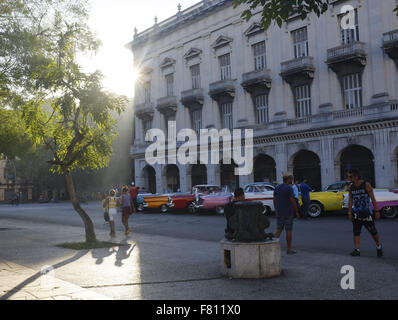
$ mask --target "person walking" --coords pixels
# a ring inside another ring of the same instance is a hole
[[[301,216],[301,210],[300,210],[301,208],[299,202],[300,189],[299,188],[299,182],[297,179],[294,184],[293,182],[292,189],[293,187],[294,196],[299,213]]]
[[[383,257],[383,250],[379,235],[375,225],[375,220],[380,219],[380,212],[377,207],[377,204],[372,186],[367,182],[361,179],[359,171],[355,169],[351,169],[348,173],[348,180],[352,182],[349,188],[349,198],[348,215],[353,224],[354,242],[355,247],[350,256],[360,256],[360,238],[362,227],[365,227],[372,236],[376,244],[377,254],[378,257]],[[372,202],[374,211],[371,206]]]
[[[134,214],[135,213],[137,212],[137,196],[138,198],[139,187],[136,187],[134,182],[132,182],[131,185],[129,192],[131,197],[131,203]]]
[[[117,207],[119,203],[119,199],[116,196],[116,191],[112,189],[109,193],[109,195],[106,199],[104,204],[108,210],[109,216],[110,234],[111,238],[116,236],[115,229],[115,221],[117,214]]]
[[[277,222],[277,230],[273,237],[279,238],[283,230],[287,231],[286,232],[287,248],[287,254],[295,254],[298,252],[292,249],[292,243],[293,221],[295,216],[300,219],[299,213],[295,198],[293,189],[291,185],[293,181],[293,176],[290,172],[283,174],[283,183],[277,186],[274,192],[274,197],[273,201],[276,212]]]
[[[301,208],[301,215],[303,219],[307,220],[308,218],[309,209],[310,203],[310,192],[313,192],[312,188],[308,185],[308,179],[305,177],[304,177],[301,184],[299,186],[301,194],[303,204]]]
[[[128,225],[128,220],[131,214],[132,214],[131,201],[131,195],[130,195],[128,186],[124,186],[122,189],[122,200],[121,198],[122,206],[122,222],[125,228],[125,234],[126,236],[130,234],[131,230]]]

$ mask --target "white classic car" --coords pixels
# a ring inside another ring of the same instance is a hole
[[[391,190],[385,189],[374,189],[375,198],[377,203],[378,210],[380,210],[383,217],[391,219],[397,218],[398,214],[398,189]],[[345,193],[344,197],[344,201],[343,208],[348,210],[348,205],[349,195]]]
[[[259,201],[263,203],[264,209],[264,214],[269,215],[275,211],[273,200],[273,197],[275,186],[271,184],[267,183],[252,183],[245,186],[244,189],[245,195],[245,199],[251,201]]]

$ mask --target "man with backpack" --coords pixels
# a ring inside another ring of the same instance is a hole
[[[348,215],[353,224],[354,242],[355,247],[350,256],[360,256],[360,236],[362,227],[365,227],[372,236],[376,244],[377,256],[381,258],[383,255],[383,251],[378,232],[375,225],[375,220],[380,219],[380,212],[378,209],[372,186],[367,182],[361,179],[359,171],[355,169],[351,169],[348,173],[348,180],[352,183],[349,187],[349,196]],[[372,210],[371,203],[374,205]]]

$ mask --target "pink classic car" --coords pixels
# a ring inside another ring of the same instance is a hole
[[[233,198],[233,194],[229,192],[218,192],[220,193],[216,193],[207,195],[201,195],[199,196],[197,202],[196,200],[195,206],[196,212],[203,211],[201,210],[207,211],[211,211],[215,210],[217,214],[221,214],[220,215],[224,214],[224,209],[225,205],[229,203]]]

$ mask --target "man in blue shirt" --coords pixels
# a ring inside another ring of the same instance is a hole
[[[306,220],[308,219],[308,215],[310,203],[310,192],[313,192],[312,188],[306,183],[308,183],[308,179],[304,177],[301,184],[300,183],[300,188],[302,199],[303,204],[301,210],[302,218]]]
[[[296,203],[292,186],[293,179],[293,175],[290,173],[285,173],[283,176],[283,183],[277,186],[274,192],[274,206],[276,211],[277,223],[277,230],[274,236],[275,238],[279,238],[281,234],[284,229],[286,230],[286,238],[288,247],[287,252],[289,254],[293,254],[298,253],[292,249],[292,239],[293,221],[295,216],[299,219],[300,217]]]

